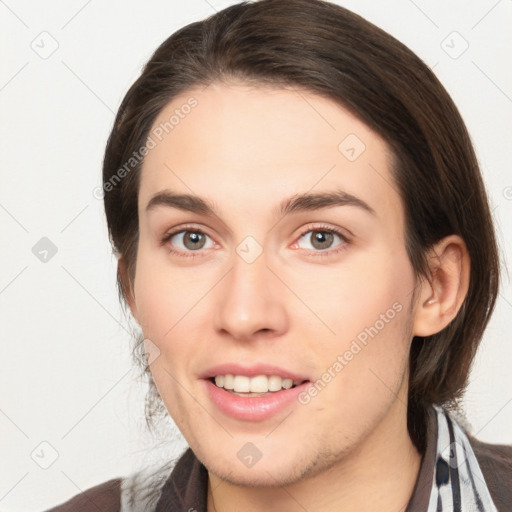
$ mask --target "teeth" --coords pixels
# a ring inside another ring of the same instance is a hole
[[[283,381],[280,377],[276,376],[271,376],[267,379],[268,385],[268,390],[271,391],[278,391],[282,388],[280,387],[285,387]]]
[[[234,387],[234,380],[233,375],[228,375],[224,376],[224,383],[223,385],[225,389],[227,389],[232,390]]]
[[[235,377],[234,375],[234,381],[233,390],[236,392],[250,392],[251,390],[251,379],[248,378],[250,377],[236,375]]]
[[[238,375],[226,374],[228,375],[219,375],[215,377],[215,384],[219,387],[239,393],[263,393],[279,391],[282,389],[289,389],[293,386],[301,383],[303,381],[292,381],[292,379],[287,378],[283,379],[278,376],[272,376],[260,375],[253,377]]]

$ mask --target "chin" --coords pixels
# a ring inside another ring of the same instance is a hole
[[[270,488],[275,487],[279,487],[295,483],[302,479],[304,474],[293,462],[277,466],[271,461],[264,465],[261,461],[251,468],[239,468],[233,469],[224,464],[215,463],[207,467],[208,472],[225,482],[242,487],[265,487]]]
[[[307,478],[313,477],[327,470],[339,461],[340,454],[316,449],[311,446],[311,454],[304,451],[305,446],[299,447],[295,446],[291,453],[283,453],[283,449],[268,453],[250,467],[246,467],[237,457],[236,450],[232,458],[225,450],[219,455],[211,453],[206,454],[201,450],[195,453],[209,472],[221,480],[237,486],[248,487],[278,487],[295,484]]]

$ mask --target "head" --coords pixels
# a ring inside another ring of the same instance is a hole
[[[319,455],[333,461],[343,453],[347,454],[387,416],[396,418],[405,413],[411,441],[422,451],[425,413],[430,404],[456,405],[464,391],[474,355],[495,303],[499,279],[497,249],[484,186],[467,130],[451,98],[428,67],[411,51],[387,33],[341,7],[317,0],[263,0],[240,3],[177,31],[156,50],[120,106],[106,149],[103,171],[105,209],[112,245],[119,258],[118,281],[120,295],[139,323],[151,363],[145,365],[152,387],[147,403],[162,402],[197,455],[220,472],[235,471],[229,465],[246,441],[259,439],[262,452],[272,454],[275,474],[287,475],[320,466]],[[249,364],[254,361],[287,367],[312,381],[322,381],[315,396],[307,395],[290,416],[254,422],[225,418],[207,400],[202,377],[209,367],[226,362]],[[324,207],[336,195],[338,206]],[[184,195],[203,198],[201,204]]]

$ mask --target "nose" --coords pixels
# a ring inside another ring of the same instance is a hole
[[[285,304],[287,295],[286,287],[278,277],[276,271],[268,265],[266,252],[264,251],[255,261],[249,262],[235,252],[231,269],[216,289],[214,323],[214,328],[225,336],[229,335],[233,338],[240,341],[247,341],[260,337],[275,337],[287,331],[289,321]]]

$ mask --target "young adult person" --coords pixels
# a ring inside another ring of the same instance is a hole
[[[477,348],[496,301],[499,279],[498,254],[485,189],[467,130],[451,98],[430,69],[414,53],[384,31],[340,6],[319,0],[264,0],[236,4],[176,32],[158,48],[121,103],[106,149],[103,170],[105,210],[112,244],[119,258],[119,293],[141,328],[152,392],[148,400],[160,400],[190,446],[177,461],[151,476],[114,479],[84,492],[52,511],[85,510],[234,512],[279,511],[512,511],[512,447],[480,442],[466,431],[456,412]]]

